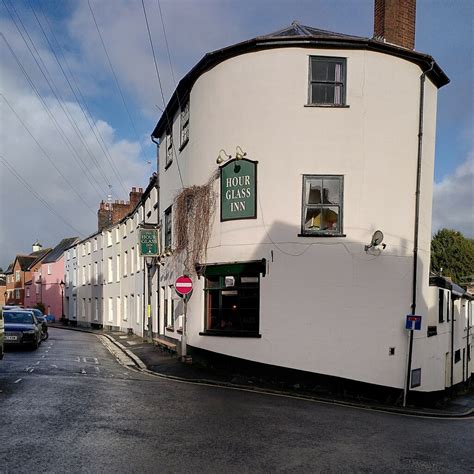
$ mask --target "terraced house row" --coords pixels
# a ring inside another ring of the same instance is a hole
[[[75,244],[66,250],[64,259],[65,285],[65,299],[66,317],[72,325],[99,327],[132,331],[137,334],[142,334],[147,323],[145,317],[147,313],[145,296],[147,288],[143,258],[139,255],[138,238],[138,229],[147,226],[157,227],[157,176],[153,175],[145,191],[132,189],[129,202],[101,203],[98,213],[98,226],[100,230]],[[117,203],[120,212],[125,215],[117,220]],[[156,311],[156,300],[153,304],[153,310]]]

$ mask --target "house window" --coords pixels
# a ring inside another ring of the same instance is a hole
[[[303,182],[302,224],[301,235],[342,235],[343,187],[343,176],[327,175],[303,175]]]
[[[91,252],[91,243],[89,240],[87,243],[87,253],[90,254]]]
[[[117,255],[116,258],[116,280],[117,282],[120,281],[120,255]]]
[[[86,268],[84,265],[82,268],[82,285],[85,285],[86,283]]]
[[[210,335],[254,337],[259,337],[260,317],[260,274],[265,275],[266,261],[262,260],[257,262],[245,262],[233,264],[208,266],[203,268],[203,273],[205,277],[205,310],[204,335]]]
[[[49,263],[47,266],[47,274],[50,275],[51,275],[51,266]]]
[[[99,282],[98,264],[98,262],[94,262],[94,283],[96,286]]]
[[[444,321],[444,290],[440,289],[439,290],[439,298],[438,311],[439,323],[445,322]]]
[[[450,293],[447,294],[446,303],[446,310],[447,320],[449,323],[450,319]]]
[[[180,149],[183,149],[189,140],[189,99],[181,110],[180,123]]]
[[[172,206],[170,206],[165,212],[165,246],[164,244],[165,249],[170,249],[172,244]]]
[[[88,278],[87,282],[90,286],[91,282],[91,264],[88,264]]]
[[[20,271],[16,270],[18,271],[15,271],[15,278],[16,282],[19,282],[20,280]]]
[[[116,301],[116,320],[118,324],[120,324],[121,306],[121,300],[120,296],[117,296]]]
[[[96,251],[97,251],[98,247],[98,241],[97,237],[95,238],[94,239],[94,243],[93,250]]]
[[[108,322],[112,322],[113,320],[113,297],[109,297],[108,314]]]
[[[460,349],[459,349],[455,351],[454,360],[455,363],[458,363],[461,359],[461,354]]]
[[[341,106],[345,105],[346,62],[346,58],[316,56],[310,56],[309,87],[309,105],[334,106]]]
[[[126,296],[124,297],[123,312],[123,321],[127,321],[128,315],[128,296]]]
[[[112,231],[109,230],[107,233],[107,246],[111,246],[112,244]]]
[[[94,313],[94,321],[98,321],[99,319],[99,309],[98,298],[96,297],[94,301],[95,308]]]
[[[134,273],[134,269],[135,261],[134,263],[135,257],[135,248],[133,247],[132,246],[130,255],[131,259],[130,268],[130,273],[132,274]]]
[[[137,294],[136,301],[136,324],[138,324],[140,323],[141,305],[141,299],[139,294]]]
[[[166,137],[166,143],[165,141],[166,149],[166,157],[165,168],[169,167],[171,165],[173,158],[173,141],[171,133],[171,131],[168,131]]]
[[[20,299],[20,289],[16,289],[15,292],[15,299],[18,300]]]
[[[127,263],[128,259],[128,251],[125,251],[124,253],[123,264],[124,268],[123,269],[123,275],[126,276],[127,276],[128,267]]]
[[[120,239],[120,228],[119,226],[115,229],[116,237],[116,243],[119,243]]]
[[[29,299],[30,295],[30,289],[28,288],[26,288],[26,297],[28,297]]]
[[[113,280],[113,264],[112,257],[109,257],[108,260],[108,281],[110,284]]]

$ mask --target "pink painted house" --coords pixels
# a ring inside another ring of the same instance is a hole
[[[64,263],[64,251],[79,239],[76,237],[64,239],[52,250],[42,262],[41,267],[36,271],[32,273],[32,279],[25,284],[25,307],[33,307],[40,302],[45,306],[45,314],[53,317],[56,321],[60,320],[63,313],[63,296],[65,272]]]

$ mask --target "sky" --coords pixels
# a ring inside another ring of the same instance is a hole
[[[38,239],[46,247],[54,247],[63,238],[73,236],[84,237],[97,231],[97,205],[111,193],[113,199],[127,200],[131,186],[145,187],[156,166],[156,150],[149,138],[164,106],[178,82],[207,52],[281,29],[297,19],[303,25],[370,38],[373,33],[373,0],[144,0],[162,85],[163,96],[158,84],[141,0],[3,0],[0,6],[0,266],[6,268],[18,253],[29,253],[33,242]],[[433,232],[442,227],[453,228],[474,239],[473,52],[474,1],[470,0],[417,0],[416,50],[432,55],[452,81],[438,93],[437,136],[433,209]]]

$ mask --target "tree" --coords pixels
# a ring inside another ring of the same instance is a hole
[[[467,280],[472,279],[474,274],[474,240],[467,238],[460,232],[444,228],[438,231],[433,237],[431,243],[431,271],[440,275],[449,277],[457,284],[465,284]]]

